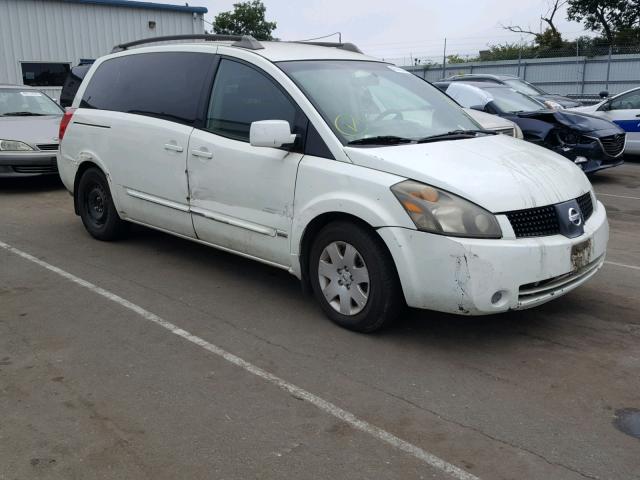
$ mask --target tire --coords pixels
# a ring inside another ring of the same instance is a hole
[[[356,223],[345,221],[337,221],[329,224],[320,231],[314,240],[309,255],[309,266],[310,282],[315,296],[326,315],[334,322],[343,327],[357,332],[368,333],[389,326],[403,311],[405,307],[404,299],[393,260],[379,237],[367,228]]]
[[[120,219],[113,202],[108,183],[103,173],[96,168],[90,168],[83,173],[78,184],[77,194],[77,203],[82,221],[87,231],[95,238],[102,241],[112,241],[123,237],[127,231],[129,224]]]

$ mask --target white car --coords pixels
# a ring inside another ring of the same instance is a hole
[[[624,152],[628,154],[640,154],[640,87],[638,87],[624,92],[602,101],[594,105],[570,109],[602,117],[619,125],[622,129],[626,131],[626,144]]]
[[[87,231],[98,240],[112,240],[122,235],[130,221],[285,269],[312,291],[327,316],[343,327],[366,332],[388,325],[406,306],[469,315],[482,315],[532,307],[558,297],[590,279],[603,264],[609,232],[605,208],[596,199],[589,181],[578,167],[553,152],[504,135],[488,134],[447,95],[402,69],[359,53],[348,43],[337,48],[289,42],[259,42],[247,36],[232,43],[212,42],[166,45],[121,51],[99,59],[90,69],[60,127],[59,171]]]
[[[503,134],[517,138],[522,139],[524,138],[523,133],[519,126],[516,123],[501,117],[469,108],[463,108],[465,112],[469,115],[485,129],[494,131],[498,133]]]

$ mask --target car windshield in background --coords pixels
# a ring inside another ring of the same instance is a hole
[[[545,95],[545,92],[526,82],[519,79],[508,79],[503,81],[504,83],[515,90],[524,94],[532,96]]]
[[[454,131],[478,130],[481,126],[473,120],[453,101],[434,87],[406,71],[392,65],[377,62],[357,61],[316,61],[279,62],[279,67],[292,78],[316,107],[337,136],[345,144],[374,144],[385,145],[406,143]]]
[[[484,87],[483,89],[492,96],[494,105],[501,111],[505,113],[531,112],[547,109],[544,105],[536,100],[529,97],[511,88],[499,87]]]
[[[36,90],[0,89],[0,116],[39,116],[62,115],[64,112],[54,101],[44,94]]]

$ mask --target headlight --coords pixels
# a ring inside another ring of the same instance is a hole
[[[516,124],[514,124],[514,137],[520,139],[524,139],[524,136],[521,128]]]
[[[544,103],[547,108],[554,110],[561,110],[565,108],[560,104],[552,100],[545,100]]]
[[[19,141],[7,140],[0,140],[0,151],[31,151],[34,149],[25,143]]]
[[[418,229],[423,231],[453,236],[476,238],[502,238],[502,232],[494,215],[480,207],[462,198],[450,193],[412,180],[406,180],[391,187],[392,192],[398,199]]]

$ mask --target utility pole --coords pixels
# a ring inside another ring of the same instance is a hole
[[[612,46],[611,44],[609,45],[608,56],[607,70],[606,81],[606,85],[605,90],[609,90],[610,71],[611,67],[612,53]]]
[[[579,73],[580,75],[579,68],[579,39],[580,38],[576,39],[576,93],[579,93]]]
[[[442,76],[444,78],[446,78],[446,52],[447,40],[445,36],[444,43],[443,57]]]

